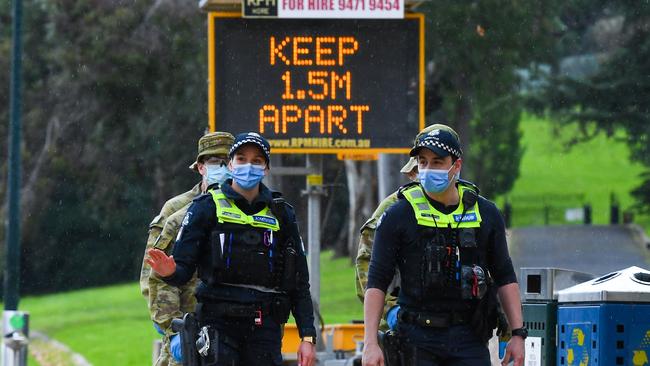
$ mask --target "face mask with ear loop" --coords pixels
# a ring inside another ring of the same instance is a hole
[[[242,188],[245,190],[251,190],[256,187],[256,185],[262,181],[264,177],[265,166],[261,165],[254,165],[250,163],[242,164],[234,164],[233,162],[232,166],[233,170],[232,171],[233,180]]]
[[[430,193],[440,193],[444,191],[449,187],[450,182],[449,176],[449,172],[454,168],[455,164],[451,164],[453,165],[447,170],[443,169],[419,169],[418,175],[418,179],[421,184],[425,190]],[[453,177],[458,179],[460,174],[458,173]]]
[[[206,169],[206,173],[203,177],[204,182],[205,180],[207,186],[210,186],[216,183],[220,185],[224,183],[227,179],[231,177],[231,174],[226,165],[214,164],[208,164],[204,165],[205,169]]]

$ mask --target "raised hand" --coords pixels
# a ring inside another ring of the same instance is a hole
[[[175,272],[176,268],[176,264],[174,260],[173,256],[168,256],[162,251],[158,249],[152,248],[147,251],[149,257],[145,261],[151,266],[152,270],[162,277],[167,277],[171,275]]]

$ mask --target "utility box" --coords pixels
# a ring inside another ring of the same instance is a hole
[[[529,330],[529,336],[526,341],[526,366],[550,366],[556,363],[556,337],[558,298],[558,291],[589,280],[596,277],[592,274],[556,268],[521,268],[520,277],[521,281],[522,301],[524,325]]]
[[[557,366],[597,365],[609,366],[624,365],[650,365],[650,271],[637,267],[631,267],[626,269],[614,272],[559,292],[558,301],[558,339]]]

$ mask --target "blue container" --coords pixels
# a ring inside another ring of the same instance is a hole
[[[624,365],[635,366],[650,365],[650,304],[618,303],[604,303],[600,304],[560,304],[558,308],[558,337],[557,366],[583,366],[594,365],[611,366]]]

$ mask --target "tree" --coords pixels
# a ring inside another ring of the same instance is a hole
[[[575,140],[587,140],[601,133],[611,136],[620,128],[626,131],[626,140],[632,153],[630,158],[650,168],[650,5],[646,2],[604,2],[605,3],[599,12],[593,11],[598,15],[590,19],[592,26],[596,21],[618,17],[623,17],[623,25],[618,33],[619,43],[615,43],[614,48],[602,50],[601,58],[603,62],[596,73],[586,78],[577,78],[570,76],[555,76],[549,79],[548,86],[537,96],[536,105],[548,108],[563,125],[576,122],[583,133]],[[643,176],[643,184],[633,191],[639,202],[638,208],[645,213],[650,212],[650,169]],[[586,32],[584,28],[576,30],[578,34]]]
[[[521,81],[516,71],[552,59],[555,40],[553,36],[561,7],[559,1],[532,1],[518,2],[494,0],[486,1],[457,1],[427,1],[416,10],[426,13],[426,39],[428,64],[427,95],[428,124],[438,122],[449,123],[460,134],[465,155],[463,177],[475,181],[481,188],[483,195],[492,196],[509,191],[518,175],[521,156],[523,152],[519,144],[520,134],[518,126],[523,104],[519,95]]]
[[[196,153],[196,142],[205,125],[205,54],[206,36],[205,17],[194,4],[181,1],[119,1],[58,0],[26,2],[24,24],[25,44],[23,120],[24,130],[23,160],[24,166],[21,209],[23,216],[22,288],[24,292],[41,292],[135,279],[139,270],[148,223],[167,197],[188,189],[199,179],[187,169]],[[3,88],[0,92],[0,116],[7,116],[8,96]],[[8,20],[8,5],[0,7],[0,20]],[[0,66],[8,63],[9,51],[0,54]],[[6,142],[6,128],[1,126],[0,138]],[[0,48],[7,49],[7,37],[2,37]]]

